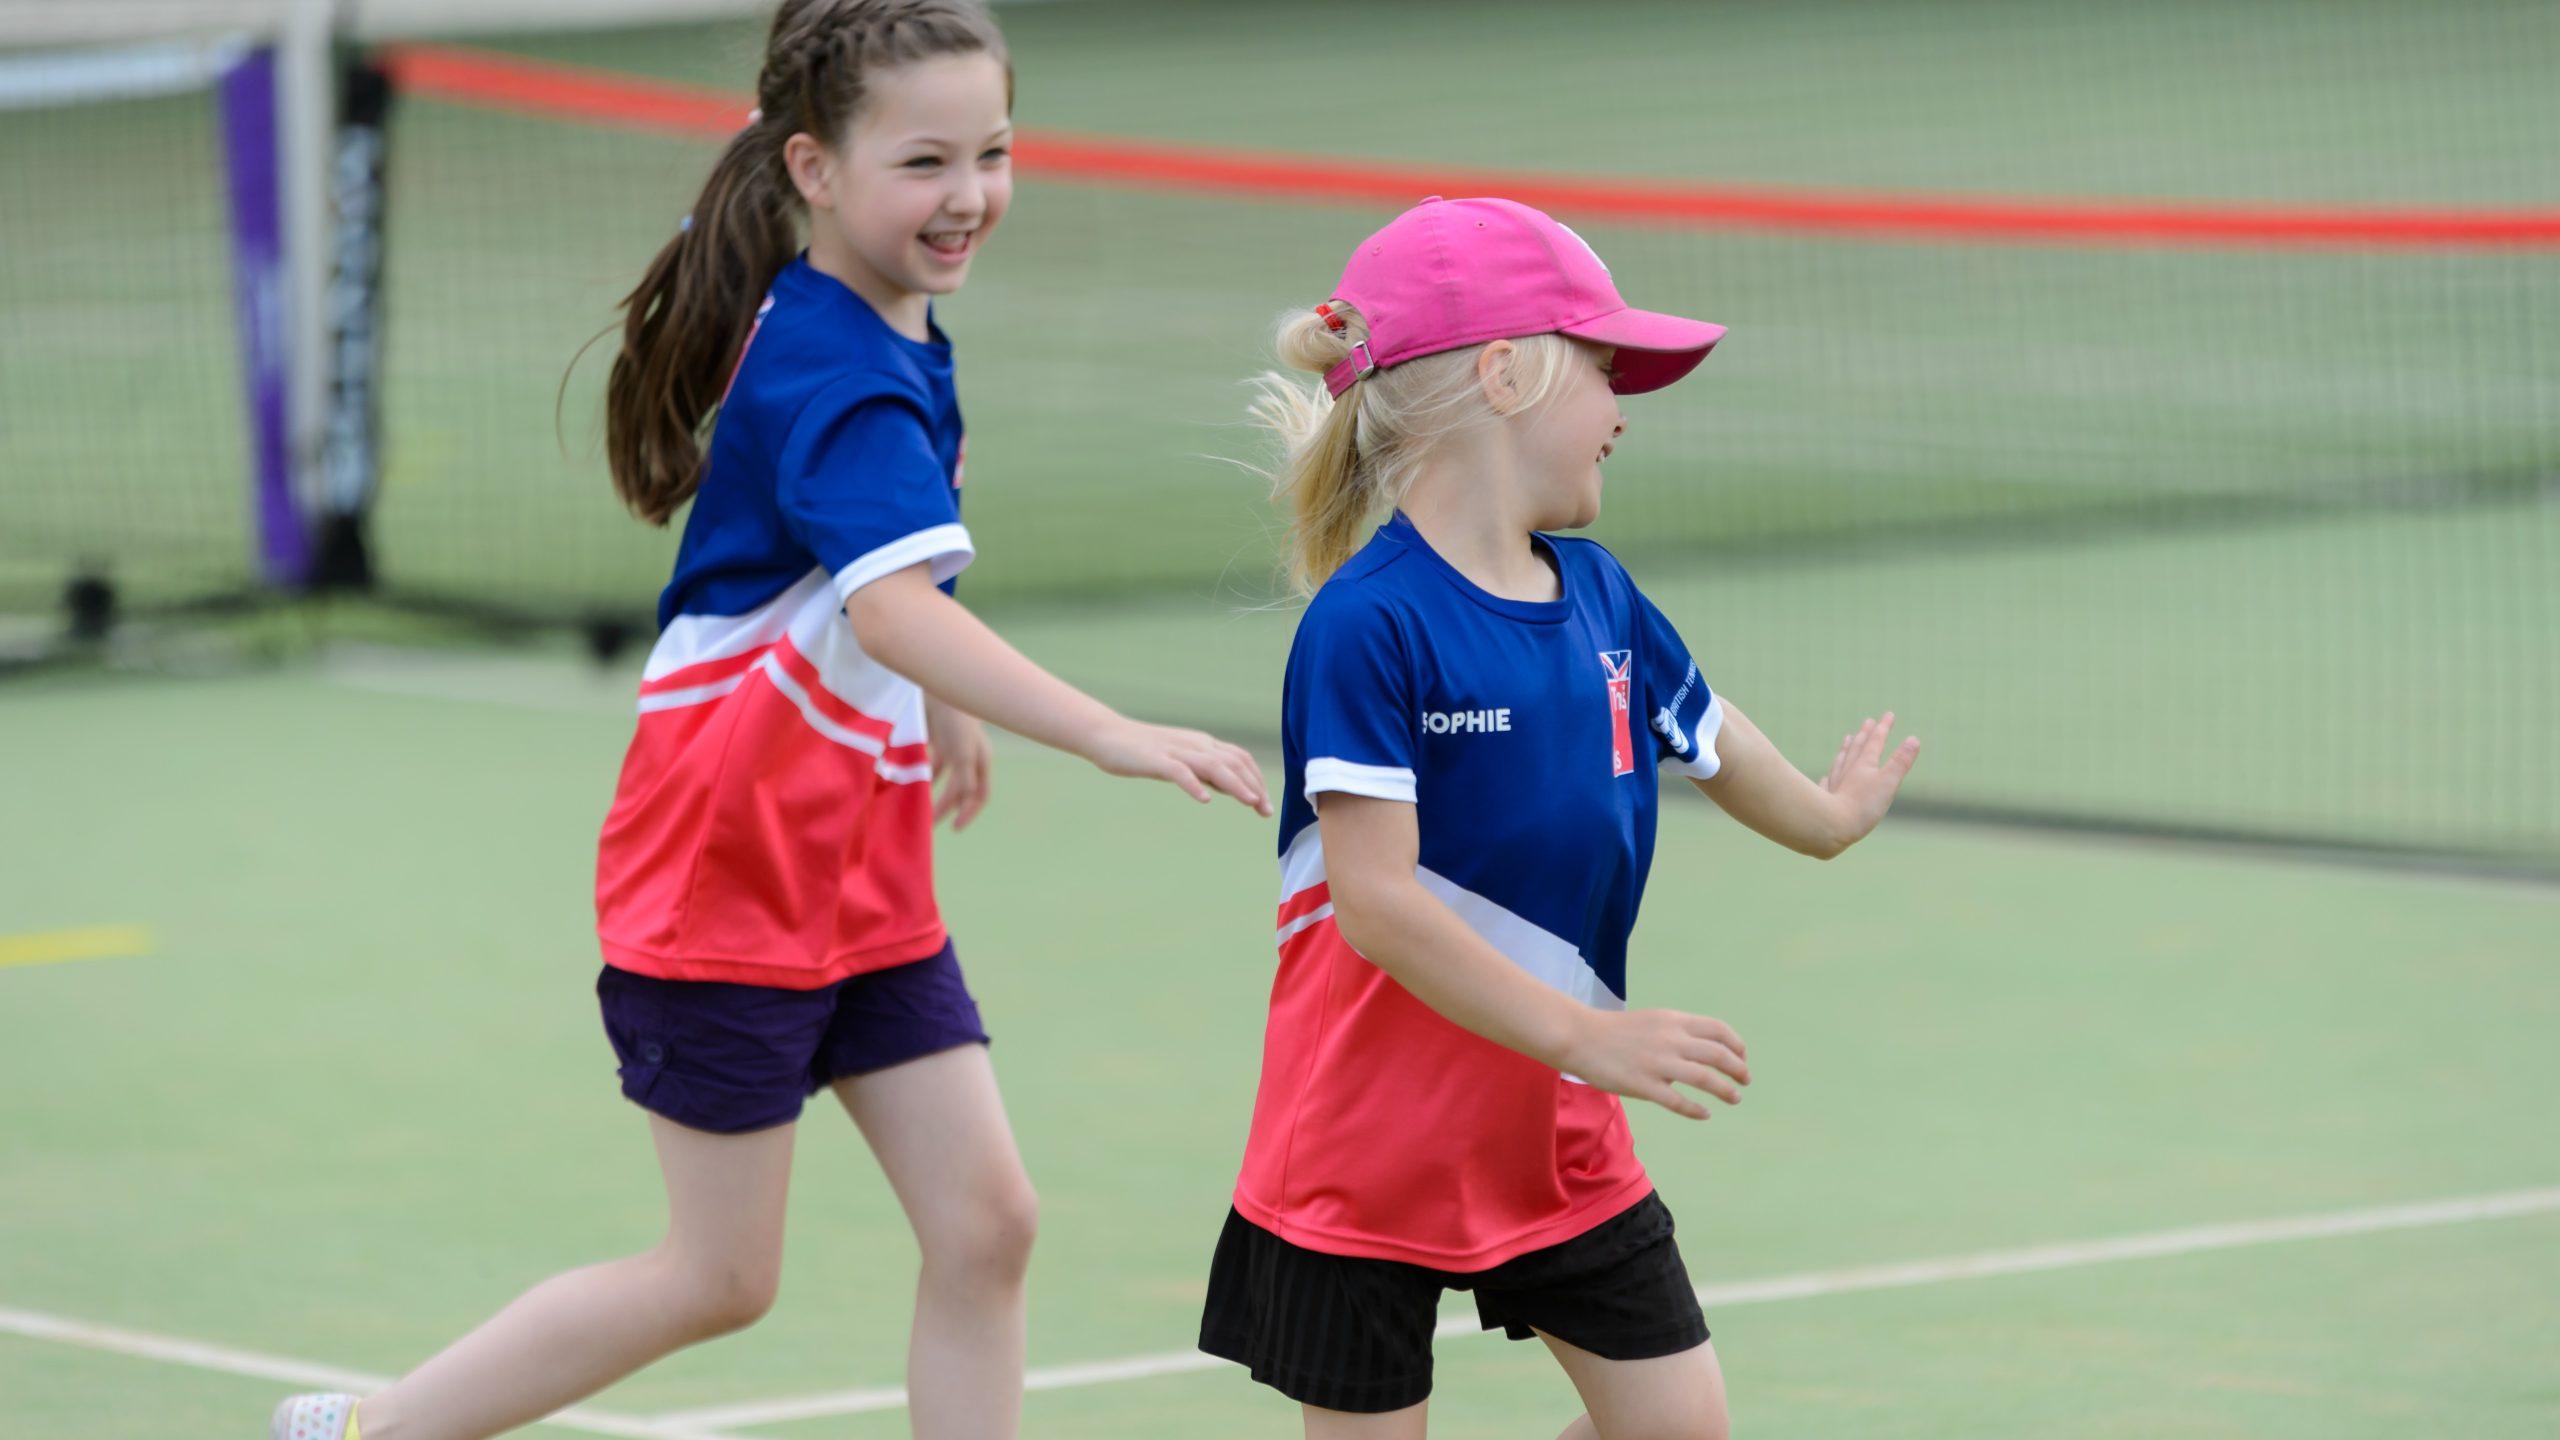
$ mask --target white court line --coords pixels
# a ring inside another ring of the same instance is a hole
[[[655,1417],[663,1423],[751,1428],[791,1421],[905,1408],[908,1394],[902,1385],[819,1393],[805,1396],[670,1412]],[[1025,1372],[1025,1392],[1068,1388],[1229,1367],[1231,1362],[1193,1350],[1041,1368]]]
[[[2492,1220],[2560,1211],[2560,1186],[2354,1210],[2199,1226],[2083,1241],[1871,1266],[1786,1275],[1701,1287],[1700,1301],[1711,1312],[1736,1306],[2056,1270],[2287,1242]],[[898,1408],[907,1402],[902,1387],[879,1387],[669,1412],[656,1417],[662,1424],[748,1427]],[[1230,1362],[1191,1350],[1039,1369],[1026,1374],[1025,1390],[1059,1389],[1227,1367]],[[1472,1316],[1442,1321],[1440,1335],[1483,1333]]]
[[[291,1385],[363,1394],[383,1387],[390,1378],[310,1362],[0,1306],[0,1332]],[[711,1429],[660,1419],[577,1408],[555,1414],[546,1423],[591,1434],[634,1440],[743,1440]]]

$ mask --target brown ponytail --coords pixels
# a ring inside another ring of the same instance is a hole
[[[845,144],[863,102],[869,72],[940,55],[987,53],[1011,69],[1001,34],[979,0],[784,0],[775,16],[758,82],[758,114],[725,148],[679,233],[662,247],[623,304],[622,342],[608,374],[605,445],[616,491],[635,516],[664,526],[701,483],[706,433],[768,288],[799,248],[799,197],[783,165],[783,146],[791,135],[804,132],[830,146]]]

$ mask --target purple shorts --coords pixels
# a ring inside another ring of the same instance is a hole
[[[967,1044],[989,1043],[975,1002],[966,986],[952,945],[928,958],[850,977],[819,989],[799,990],[724,982],[663,980],[605,967],[596,983],[605,1030],[619,1060],[623,1093],[638,1105],[688,1128],[727,1134],[767,1128],[796,1120],[807,1096],[834,1082]]]

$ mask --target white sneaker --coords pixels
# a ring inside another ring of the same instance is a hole
[[[271,1416],[270,1440],[347,1440],[355,1434],[355,1414],[359,1397],[351,1394],[325,1393],[292,1396],[280,1403]]]

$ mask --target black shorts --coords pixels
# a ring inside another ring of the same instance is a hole
[[[1433,1337],[1442,1290],[1474,1290],[1481,1325],[1522,1341],[1539,1331],[1613,1361],[1677,1355],[1706,1342],[1710,1334],[1673,1237],[1673,1216],[1650,1192],[1634,1206],[1578,1236],[1475,1273],[1449,1272],[1401,1262],[1324,1254],[1291,1244],[1230,1211],[1213,1262],[1199,1345],[1206,1352],[1248,1366],[1253,1378],[1304,1404],[1347,1412],[1388,1412],[1423,1402],[1431,1391]]]

